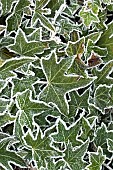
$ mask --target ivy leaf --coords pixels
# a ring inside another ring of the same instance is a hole
[[[1,92],[5,87],[7,83],[6,81],[2,80],[0,80],[0,94]]]
[[[108,138],[113,140],[113,132],[112,131],[108,131],[106,126],[103,122],[101,126],[101,127],[98,128],[96,132],[96,136],[94,142],[97,147],[100,146],[103,150],[104,154],[106,154],[106,156],[110,157],[108,156],[110,156],[108,151],[107,148],[107,140]]]
[[[0,115],[0,126],[5,126],[5,125],[10,123],[15,120],[15,117],[10,115],[9,113],[4,113],[6,114]]]
[[[4,38],[0,39],[0,45],[1,51],[4,51],[4,48],[9,45],[14,43],[14,38],[13,38],[9,36],[5,36],[7,37],[2,37]],[[5,50],[6,50],[6,49],[5,48]]]
[[[112,28],[113,30],[113,23],[110,23],[108,26],[108,27],[103,33],[97,43],[97,46],[99,46],[103,48],[107,48],[108,52],[108,57],[107,55],[106,60],[110,61],[108,60],[112,59],[112,55],[113,43]]]
[[[52,119],[53,116],[53,120],[55,118],[57,118],[62,115],[56,110],[52,109],[50,110],[46,111],[48,110],[45,111],[41,114],[37,115],[34,117],[35,121],[40,127],[42,129],[44,127],[48,128],[47,127],[47,122],[48,124],[48,126],[52,126],[52,122],[47,119],[50,115]]]
[[[82,17],[83,21],[87,28],[88,27],[89,28],[92,24],[93,22],[97,22],[98,24],[99,20],[98,18],[90,9],[89,11],[84,8],[86,7],[83,7],[80,12],[80,16]]]
[[[93,132],[92,127],[88,120],[89,119],[87,119],[83,117],[81,120],[81,126],[82,132],[79,138],[80,139],[85,142],[88,138],[89,137],[90,139],[93,135]],[[95,117],[94,118],[95,120]]]
[[[1,0],[2,6],[2,14],[3,16],[10,12],[12,7],[12,2],[13,4],[14,0],[4,0],[6,1],[2,0]],[[15,2],[16,2],[16,1],[15,0]]]
[[[33,90],[33,85],[32,87],[33,83],[38,79],[35,77],[30,76],[25,78],[20,79],[14,78],[16,79],[12,79],[13,85],[13,95],[14,97],[17,93],[18,92],[22,92],[26,90],[27,89],[34,91]]]
[[[40,41],[41,39],[41,30],[42,32],[41,28],[36,28],[38,29],[35,29],[32,33],[27,36],[28,41]]]
[[[20,27],[22,19],[24,9],[30,5],[30,4],[29,0],[24,0],[26,1],[20,0],[18,0],[16,4],[12,15],[10,15],[7,19],[7,31],[12,31],[16,30]]]
[[[61,31],[60,29],[60,34],[64,36],[67,41],[71,40],[70,39],[70,35],[69,37],[70,33],[71,32],[74,30],[78,30],[76,31],[80,32],[80,28],[76,26],[73,22],[69,22],[69,20],[67,19],[63,19],[59,20]],[[73,41],[72,39],[71,41]],[[75,42],[75,41],[74,40],[74,42]]]
[[[44,88],[40,94],[39,98],[47,103],[51,103],[55,104],[58,109],[64,114],[67,114],[68,112],[68,107],[67,102],[65,96],[66,92],[72,91],[72,90],[80,88],[86,86],[91,83],[91,82],[93,78],[85,78],[77,76],[71,75],[66,75],[65,73],[66,71],[70,66],[72,62],[72,59],[70,58],[64,59],[58,63],[56,60],[57,60],[55,53],[52,53],[52,54],[49,59],[42,58],[41,63],[43,70],[43,71],[45,75],[47,80],[47,84],[45,88]]]
[[[34,14],[36,15],[35,18],[38,18],[40,21],[42,25],[43,26],[50,31],[55,31],[55,29],[52,24],[47,18],[48,17],[46,17],[42,14],[41,13],[39,10],[38,13]]]
[[[50,0],[42,0],[40,1],[36,0],[36,6],[35,11],[33,17],[32,21],[33,19],[33,23],[37,21],[37,18],[39,20],[42,25],[43,26],[50,31],[55,31],[55,29],[51,22],[50,23],[49,19],[46,19],[48,18],[44,16],[43,13],[45,13],[46,14],[44,10],[44,8],[48,3]]]
[[[22,136],[24,135],[22,130],[22,126],[20,122],[20,121],[21,114],[18,110],[18,114],[19,116],[20,115],[19,117],[18,115],[17,118],[15,123],[14,134],[17,139],[18,141],[19,139],[20,144],[23,145],[24,145],[24,142]]]
[[[100,57],[101,56],[105,58],[106,55],[107,57],[107,49],[105,48],[101,48],[97,46],[96,47],[94,42],[93,44],[93,41],[90,39],[89,38],[87,42],[86,55],[85,53],[86,57],[89,56],[90,56],[90,54],[94,52],[94,54],[95,52],[98,57]],[[99,65],[101,63],[100,61]],[[99,55],[100,56],[98,56],[98,55]]]
[[[50,141],[51,143],[49,136],[46,137],[46,136],[42,138],[41,135],[40,130],[39,132],[35,139],[29,134],[31,133],[27,133],[27,134],[24,138],[25,142],[32,150],[33,159],[36,161],[37,167],[38,168],[42,166],[45,167],[46,159],[51,158],[53,155],[54,157],[59,155],[58,154],[51,146],[50,148]]]
[[[14,59],[8,60],[0,67],[0,77],[1,79],[5,79],[9,77],[13,77],[12,76],[14,77],[16,75],[10,71],[14,71],[12,70],[16,69],[26,63],[28,63],[32,61],[32,59],[28,58],[19,58],[17,59],[18,58]]]
[[[113,2],[110,0],[102,0],[104,4],[107,4],[109,5]]]
[[[102,168],[102,164],[103,164],[106,158],[104,154],[103,156],[103,151],[101,147],[98,147],[98,149],[96,153],[91,152],[93,153],[90,152],[90,165],[87,166],[87,169],[90,170],[96,170],[94,169],[99,170]]]
[[[87,67],[83,61],[78,55],[77,57],[75,57],[74,61],[71,67],[68,71],[69,75],[70,74],[72,73],[78,75],[83,75],[81,76],[86,77],[87,76],[85,71],[87,68]]]
[[[29,42],[27,40],[24,32],[20,29],[19,30],[17,34],[16,39],[16,40],[14,45],[10,45],[9,48],[11,50],[17,53],[18,54],[22,55],[23,56],[31,56],[29,57],[33,56],[38,53],[39,55],[39,53],[43,53],[45,47],[46,49],[47,47],[47,43],[39,41],[35,41]]]
[[[71,142],[73,147],[77,146],[78,144],[78,147],[81,143],[81,142],[77,140],[77,136],[80,130],[80,126],[78,122],[78,125],[77,123],[68,128],[67,127],[64,121],[59,120],[58,124],[57,125],[57,133],[55,133],[51,134],[51,136],[54,140],[56,142],[64,142],[65,144],[69,144],[67,143]]]
[[[112,71],[113,65],[113,61],[112,60],[110,61],[103,66],[102,69],[98,70],[97,69],[93,69],[93,74],[98,77],[97,78],[95,81],[95,85],[97,86],[101,84],[109,85],[113,84],[113,80],[110,76],[109,78],[109,75]]]
[[[0,132],[0,141],[6,138],[10,137],[10,135],[6,133]]]
[[[47,6],[48,7],[51,9],[51,16],[54,17],[56,11],[58,11],[58,10],[62,4],[64,4],[65,1],[63,0],[53,0],[55,1],[51,0],[50,1]]]
[[[47,168],[49,170],[61,170],[65,163],[63,160],[58,160],[60,161],[55,162],[50,159],[50,161],[48,158],[47,163],[48,161]]]
[[[26,166],[25,161],[19,156],[14,152],[10,152],[7,148],[8,142],[9,144],[9,139],[5,139],[1,141],[0,144],[0,162],[2,167],[6,169],[4,170],[12,170],[12,168],[9,163],[10,163],[10,162],[15,164],[21,167],[25,168]]]
[[[85,169],[86,165],[86,163],[87,162],[83,161],[83,157],[86,151],[87,151],[88,143],[89,143],[87,140],[86,142],[76,149],[72,148],[71,144],[70,142],[67,146],[67,150],[66,148],[64,159],[66,162],[67,166],[71,169],[76,169],[78,170]]]
[[[100,85],[96,88],[94,96],[94,102],[95,106],[103,112],[104,112],[104,109],[108,107],[109,107],[110,103],[110,99],[109,94],[110,88],[104,85]]]
[[[112,140],[108,138],[107,140],[108,150],[111,152],[113,152],[113,140]]]
[[[10,100],[2,98],[0,98],[0,113],[6,112],[4,111],[7,109],[8,105],[10,102]]]
[[[113,103],[113,86],[112,86],[109,93],[110,97],[110,104],[112,107]]]
[[[84,38],[79,39],[77,42],[72,42],[70,41],[67,46],[66,51],[67,55],[70,56],[81,55],[84,51]]]
[[[88,102],[89,94],[89,90],[85,91],[82,95],[80,95],[75,91],[71,92],[70,95],[71,101],[69,103],[69,114],[70,112],[69,117],[76,115],[78,109],[83,109],[84,108],[87,112],[88,110],[88,104],[89,106]]]
[[[47,110],[51,109],[48,105],[43,102],[38,101],[38,103],[36,100],[32,100],[31,98],[31,94],[29,90],[27,90],[21,94],[17,96],[17,107],[20,108],[18,109],[22,111],[20,118],[20,122],[23,126],[25,123],[28,127],[32,128],[32,124],[33,122],[34,116],[39,114]]]

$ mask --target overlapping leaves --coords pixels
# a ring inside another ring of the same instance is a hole
[[[113,39],[112,32],[113,24],[112,20],[113,0],[95,0],[91,1],[71,0],[13,0],[1,0],[0,3],[0,169],[12,170],[18,168],[25,168],[45,170],[98,170],[113,169],[112,155],[113,151],[113,61],[112,57],[113,45]]]

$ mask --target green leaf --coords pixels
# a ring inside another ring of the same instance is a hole
[[[50,121],[46,118],[49,116],[53,117],[53,119],[58,117],[62,115],[56,110],[53,109],[49,110],[47,112],[47,110],[42,113],[43,114],[37,115],[34,117],[35,121],[40,127],[40,128],[47,127],[54,125],[52,124],[54,123]],[[49,123],[48,126],[47,125],[47,121]]]
[[[86,7],[83,7],[80,12],[80,16],[82,17],[83,21],[83,22],[86,26],[87,27],[89,28],[92,24],[92,23],[97,22],[98,24],[99,20],[98,18],[91,10],[89,11],[84,8]]]
[[[81,126],[82,132],[79,138],[81,140],[85,142],[89,137],[91,139],[94,134],[93,135],[93,130],[91,129],[93,129],[91,125],[88,120],[89,119],[87,119],[83,117],[81,120]],[[95,118],[96,117],[92,118],[95,119]]]
[[[60,160],[56,162],[53,162],[50,158],[50,161],[48,158],[47,162],[48,162],[47,166],[47,170],[60,170],[62,166],[63,167],[65,163],[65,162],[61,160]]]
[[[9,36],[5,36],[7,37],[2,37],[4,38],[0,39],[0,48],[6,47],[7,46],[14,43],[14,38],[13,38]],[[3,49],[0,50],[2,51]]]
[[[44,12],[44,7],[47,5],[50,0],[46,0],[45,2],[45,0],[41,0],[41,1],[36,0],[36,6],[35,11],[33,17],[32,21],[33,19],[33,23],[37,21],[37,19],[41,21],[40,22],[42,25],[43,26],[50,31],[55,31],[55,28],[54,27],[47,17],[46,17],[42,14],[46,12]]]
[[[107,140],[108,150],[111,152],[113,152],[113,140],[112,140],[108,138]]]
[[[15,58],[17,56],[12,52],[10,52],[7,48],[3,48],[1,49],[0,50],[0,54],[1,58],[4,62],[8,59]],[[0,65],[1,65],[1,64],[0,63]]]
[[[2,6],[2,14],[3,16],[10,12],[11,12],[12,4],[17,1],[11,0],[1,0]]]
[[[87,76],[85,70],[87,69],[87,65],[85,65],[85,64],[81,58],[77,56],[77,58],[76,56],[72,65],[68,71],[68,74],[73,74],[71,73],[78,75],[83,75],[81,76],[86,77]]]
[[[65,152],[64,160],[65,160],[68,167],[73,170],[75,169],[78,170],[85,169],[86,165],[86,163],[87,162],[83,161],[83,157],[85,154],[87,150],[88,144],[89,143],[87,140],[86,142],[76,149],[74,149],[71,145],[71,144],[70,142],[67,146],[67,148]]]
[[[103,156],[103,151],[101,147],[98,147],[98,149],[96,153],[91,152],[93,153],[90,152],[90,165],[87,166],[87,169],[90,170],[101,170],[102,166],[102,165],[104,162],[106,158],[104,154]]]
[[[40,94],[39,98],[47,103],[51,103],[55,104],[60,111],[64,114],[67,114],[68,112],[68,108],[67,101],[65,97],[66,92],[68,92],[82,87],[86,86],[92,82],[93,78],[85,78],[77,76],[71,75],[66,75],[65,73],[66,71],[70,66],[72,62],[72,60],[71,58],[63,59],[58,63],[56,60],[57,60],[55,53],[52,53],[52,54],[49,59],[42,58],[41,63],[43,70],[43,71],[45,75],[47,80],[47,84],[45,88],[44,88]]]
[[[10,100],[2,98],[0,98],[0,113],[1,113],[5,112],[10,102]]]
[[[109,77],[109,75],[112,71],[113,65],[113,60],[110,61],[103,66],[102,69],[98,70],[97,69],[93,69],[93,71],[92,71],[94,76],[97,76],[97,79],[95,81],[95,85],[97,86],[101,84],[109,85],[113,84],[113,79]]]
[[[40,20],[41,25],[50,31],[55,31],[55,29],[52,24],[49,20],[50,19],[46,19],[48,18],[43,15],[43,13],[42,15],[40,11],[37,11],[37,12],[34,17],[33,19],[34,21],[34,18],[38,18],[38,20]]]
[[[33,119],[34,121],[34,116],[39,114],[47,110],[51,109],[51,107],[50,107],[46,104],[43,102],[38,101],[34,100],[32,100],[30,91],[28,90],[26,90],[26,91],[17,96],[17,107],[20,108],[18,109],[22,111],[20,118],[20,122],[22,125],[26,125],[31,128],[32,128],[34,122]]]
[[[9,144],[9,139],[5,139],[1,141],[0,144],[0,165],[4,168],[6,169],[4,170],[12,170],[12,168],[9,163],[10,162],[11,162],[21,167],[25,168],[26,166],[25,161],[19,156],[14,152],[8,150],[7,148],[8,142]]]
[[[70,112],[69,117],[72,116],[76,115],[78,109],[86,109],[84,110],[88,111],[88,104],[89,106],[88,102],[89,94],[89,90],[85,91],[82,95],[80,95],[75,91],[71,92],[70,95],[71,101],[69,103],[69,114]]]
[[[89,116],[92,117],[93,116],[98,117],[99,120],[101,115],[102,114],[100,110],[98,109],[97,108],[95,105],[90,103],[89,108],[88,106],[89,110]]]
[[[4,89],[6,85],[6,81],[2,80],[0,80],[0,92]]]
[[[74,30],[77,30],[77,32],[80,32],[80,28],[78,27],[72,22],[65,18],[66,19],[63,19],[59,20],[60,26],[60,34],[64,36],[67,41],[71,40],[70,39],[70,35],[69,37],[70,33]],[[71,41],[73,41],[72,38]]]
[[[104,4],[107,4],[108,5],[112,3],[112,1],[110,0],[102,0]]]
[[[27,89],[32,90],[33,92],[33,88],[32,84],[36,82],[37,78],[35,77],[29,76],[29,77],[18,79],[17,78],[13,79],[12,80],[14,86],[13,87],[13,95],[14,97],[17,93],[18,92],[22,92],[26,90]]]
[[[95,106],[101,110],[103,113],[104,111],[104,109],[108,107],[109,107],[110,103],[110,99],[109,94],[110,88],[104,85],[100,85],[96,88],[94,96],[94,102]]]
[[[107,148],[107,139],[109,138],[113,140],[113,132],[112,131],[108,131],[106,126],[103,122],[101,126],[101,127],[98,128],[96,132],[96,136],[94,142],[97,147],[100,146],[103,150],[104,154],[106,154],[106,156],[110,157],[108,156],[110,156],[108,151]]]
[[[112,56],[113,42],[113,38],[112,34],[113,26],[113,22],[111,22],[108,26],[108,27],[103,33],[97,43],[97,45],[103,48],[107,48],[108,52],[108,57],[107,55],[106,59],[108,62],[111,58],[112,60]]]
[[[106,57],[107,55],[107,49],[105,48],[101,48],[97,46],[96,47],[94,42],[93,44],[93,41],[90,39],[88,39],[87,44],[86,53],[86,57],[89,57],[92,53],[92,52],[96,53],[97,57],[103,56],[101,57]],[[102,61],[99,63],[100,64]],[[93,39],[93,38],[92,37],[92,39]],[[99,56],[98,56],[98,55],[99,55]]]
[[[22,136],[24,135],[22,129],[22,124],[21,126],[20,121],[21,113],[18,111],[18,115],[20,115],[20,116],[18,116],[15,123],[14,134],[17,139],[18,141],[19,139],[20,144],[23,145],[24,145],[24,142]]]
[[[10,135],[2,132],[0,132],[0,141],[6,138],[10,137]]]
[[[13,77],[12,76],[14,77],[16,75],[10,71],[14,71],[12,70],[16,69],[26,63],[28,63],[32,61],[32,59],[28,58],[19,58],[17,59],[18,58],[14,59],[8,60],[0,67],[0,77],[1,79],[5,79],[9,77]]]
[[[51,142],[49,137],[47,136],[46,138],[46,136],[42,138],[41,135],[40,130],[38,134],[35,138],[35,140],[32,135],[31,137],[31,133],[27,133],[27,134],[24,138],[25,142],[32,150],[33,159],[36,161],[37,167],[38,169],[41,166],[45,167],[45,165],[46,161],[44,161],[48,158],[51,158],[53,155],[54,157],[59,155],[58,154],[51,146],[50,148],[50,142]]]
[[[113,103],[113,86],[112,86],[109,93],[110,97],[110,104],[112,107]]]
[[[73,147],[78,146],[82,143],[81,142],[77,140],[77,136],[80,130],[80,126],[79,123],[78,123],[71,125],[68,129],[64,121],[59,120],[57,126],[57,132],[52,134],[51,135],[51,136],[54,140],[56,142],[63,142],[67,145],[70,141],[71,142]]]
[[[43,53],[44,49],[47,48],[47,43],[39,41],[34,41],[30,42],[32,41],[28,42],[27,40],[24,32],[20,29],[19,30],[17,34],[16,39],[16,40],[14,45],[10,45],[9,48],[11,51],[15,51],[14,52],[23,56],[29,56],[31,57],[38,53],[39,55],[39,53]]]
[[[50,0],[50,1],[47,6],[51,9],[51,16],[54,17],[56,11],[58,11],[58,10],[62,4],[64,4],[65,1],[63,0]]]
[[[38,29],[35,29],[32,33],[27,36],[28,41],[40,41],[41,39],[41,30],[42,32],[41,28],[36,28]]]
[[[77,42],[70,42],[72,41],[69,42],[67,47],[66,50],[67,55],[70,56],[81,55],[84,51],[84,38],[79,39]]]
[[[6,113],[2,115],[0,115],[0,126],[5,126],[5,125],[10,123],[15,120],[15,117],[10,115],[11,114]]]
[[[25,8],[29,6],[30,5],[30,1],[28,0],[23,0],[25,1],[21,0],[18,0],[16,4],[13,12],[7,19],[7,31],[11,31],[9,32],[16,30],[20,27],[23,15],[24,12],[23,12]]]

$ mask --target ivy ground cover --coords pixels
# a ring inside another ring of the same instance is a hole
[[[0,170],[91,170],[113,170],[113,20],[113,0],[0,0]]]

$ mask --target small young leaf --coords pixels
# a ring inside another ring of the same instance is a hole
[[[23,56],[27,56],[31,57],[38,53],[43,53],[44,49],[47,48],[47,43],[42,42],[38,41],[34,41],[30,42],[32,41],[28,42],[27,40],[24,32],[20,29],[19,30],[16,37],[16,41],[14,45],[10,45],[9,48],[11,50],[17,53],[18,54],[22,55]]]
[[[94,169],[98,170],[101,170],[102,166],[102,165],[104,162],[106,158],[104,154],[103,156],[103,152],[101,147],[98,147],[98,149],[96,153],[91,152],[93,153],[90,152],[90,165],[87,166],[87,169],[90,170],[96,170]]]
[[[80,130],[80,125],[78,124],[77,123],[72,126],[68,128],[67,128],[65,123],[63,121],[59,121],[57,127],[57,133],[54,133],[51,135],[54,140],[54,141],[59,142],[64,142],[65,144],[69,144],[67,143],[71,142],[73,147],[77,146],[78,144],[78,146],[82,143],[76,139],[78,138],[76,138]]]
[[[86,151],[87,151],[88,143],[89,143],[87,140],[86,142],[76,149],[72,148],[71,144],[70,142],[67,146],[67,148],[65,152],[64,160],[65,160],[68,167],[73,170],[75,169],[78,170],[85,169],[86,165],[86,163],[87,162],[83,161],[83,157]]]
[[[98,87],[95,91],[94,98],[94,100],[95,106],[99,108],[103,113],[104,111],[104,109],[108,107],[109,107],[110,103],[110,99],[109,94],[110,88],[103,85],[104,86],[101,85],[99,86]]]
[[[77,110],[79,109],[83,109],[84,108],[87,112],[88,110],[88,102],[89,94],[89,90],[85,91],[82,95],[80,95],[75,91],[71,92],[70,95],[71,101],[69,103],[69,113],[70,111],[69,117],[72,116],[76,115]]]

